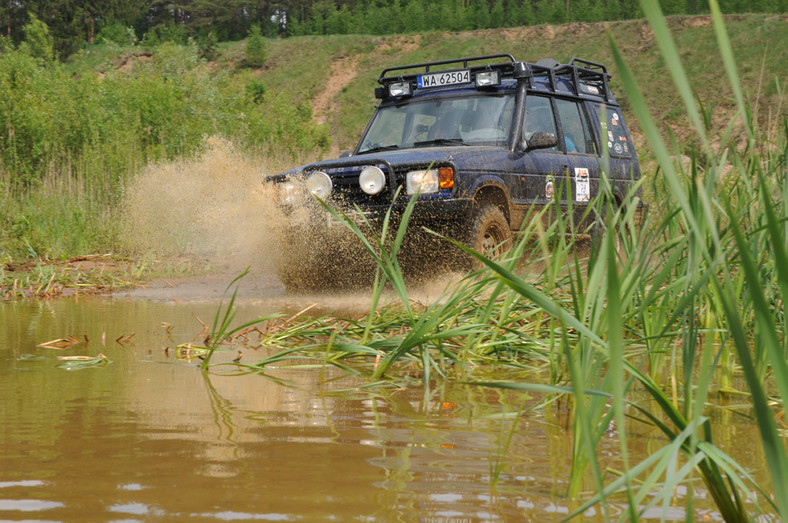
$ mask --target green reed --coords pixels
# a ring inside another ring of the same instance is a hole
[[[787,517],[788,460],[775,419],[788,396],[788,347],[784,301],[788,293],[788,178],[786,171],[787,121],[778,133],[766,134],[751,113],[738,84],[733,58],[716,2],[711,1],[713,24],[740,114],[720,136],[709,137],[710,110],[697,103],[662,14],[655,4],[643,1],[643,7],[701,146],[686,165],[673,163],[680,150],[678,143],[665,144],[628,66],[611,38],[611,47],[621,81],[657,161],[665,188],[641,227],[636,226],[639,198],[634,190],[615,208],[604,193],[588,207],[605,233],[588,247],[580,238],[588,231],[550,207],[532,213],[511,252],[494,261],[457,244],[483,266],[430,304],[412,303],[397,259],[414,202],[410,201],[394,231],[388,214],[381,235],[370,234],[331,208],[360,239],[379,267],[371,310],[361,320],[306,319],[262,342],[269,347],[282,347],[281,355],[311,357],[369,376],[374,383],[417,373],[426,385],[437,377],[477,382],[481,385],[543,393],[546,401],[559,395],[570,399],[570,424],[573,441],[573,463],[566,494],[577,498],[591,486],[595,493],[569,517],[576,517],[596,503],[607,517],[607,498],[625,496],[630,510],[621,518],[635,521],[647,510],[670,507],[677,487],[686,488],[687,519],[691,519],[698,478],[725,521],[747,521],[762,513]],[[761,441],[766,459],[772,485],[760,485],[713,442],[711,415],[715,395],[734,392],[748,398]],[[548,369],[548,382],[478,381],[473,369],[487,365]],[[640,463],[628,455],[631,424],[651,426],[664,436],[664,445]],[[611,429],[617,434],[623,468],[611,482],[597,447]],[[387,284],[400,303],[379,308]],[[743,390],[733,390],[738,376],[747,384]],[[257,364],[261,367],[280,360],[275,356]],[[542,217],[554,214],[554,220],[544,227]]]

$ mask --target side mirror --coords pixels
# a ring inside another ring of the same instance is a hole
[[[339,156],[339,158],[347,158],[352,156],[352,151],[342,151]]]
[[[555,147],[559,144],[555,133],[539,131],[533,134],[530,139],[525,141],[526,151],[537,149],[543,149]]]

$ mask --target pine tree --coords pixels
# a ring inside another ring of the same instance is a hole
[[[217,48],[218,44],[218,40],[216,34],[213,30],[201,34],[197,41],[199,56],[204,59],[209,61],[217,58],[218,54]]]
[[[499,28],[504,27],[511,24],[507,24],[505,18],[503,0],[495,0],[495,2],[490,13],[490,27],[495,28]]]
[[[247,38],[245,53],[245,59],[248,66],[258,68],[263,66],[266,56],[265,42],[259,25],[255,24],[250,27],[249,34]]]

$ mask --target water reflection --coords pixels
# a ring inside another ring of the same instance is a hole
[[[539,397],[463,385],[415,386],[398,389],[360,389],[367,383],[334,370],[271,368],[264,374],[233,376],[205,373],[161,348],[192,340],[200,330],[192,315],[210,319],[216,304],[175,304],[125,300],[54,301],[1,304],[0,349],[0,464],[0,519],[147,521],[151,520],[376,521],[458,521],[559,520],[580,505],[563,497],[571,461],[571,442],[561,417],[551,418],[535,407]],[[92,340],[68,350],[68,354],[106,353],[113,364],[71,372],[56,368],[58,350],[36,348],[36,344],[70,334]],[[632,452],[644,454],[663,443],[655,433],[641,433]],[[695,516],[716,519],[699,489],[695,489]],[[239,311],[239,321],[271,311],[257,303],[245,303]],[[656,516],[676,521],[686,519],[681,506]],[[600,443],[601,453],[618,454],[614,437]],[[744,423],[736,428],[741,439],[750,430]],[[114,341],[135,332],[129,344]],[[593,508],[586,515],[593,520],[602,518]],[[759,467],[761,455],[748,462]],[[255,362],[254,351],[243,356]],[[676,491],[679,506],[685,494]],[[613,504],[613,515],[624,511]],[[174,326],[168,333],[162,321]],[[616,467],[615,457],[605,464]]]

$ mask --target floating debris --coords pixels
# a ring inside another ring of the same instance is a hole
[[[131,334],[123,336],[118,337],[115,341],[119,344],[123,345],[125,344],[129,344],[131,339],[137,334],[135,333],[131,333]]]
[[[208,347],[198,346],[191,343],[187,343],[176,346],[176,358],[189,360],[195,357],[201,357],[208,353],[209,351]]]
[[[54,349],[61,350],[67,349],[77,344],[82,343],[82,340],[70,335],[65,338],[56,339],[42,343],[37,345],[37,347]]]
[[[45,360],[46,358],[42,356],[33,354],[22,354],[17,357],[18,362],[19,361],[36,361]]]
[[[103,353],[100,353],[96,356],[63,356],[57,357],[62,363],[56,366],[60,368],[73,369],[104,365],[110,361]]]
[[[201,334],[196,338],[204,340],[207,339],[210,329],[207,324],[204,323],[196,314],[192,313],[194,317],[203,328],[203,330]]]

